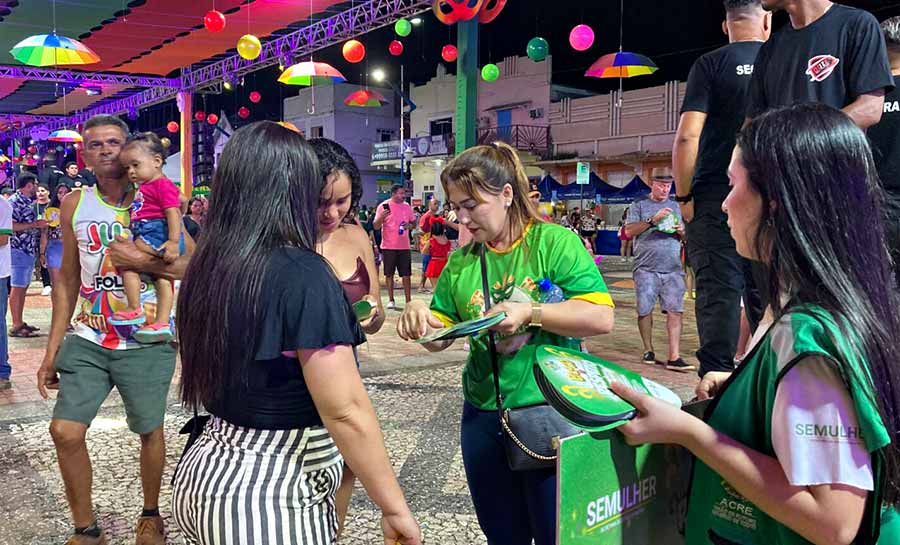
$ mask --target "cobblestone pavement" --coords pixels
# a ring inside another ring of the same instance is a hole
[[[458,429],[461,406],[460,374],[466,354],[459,346],[439,354],[428,354],[415,344],[399,342],[394,333],[397,312],[389,312],[387,325],[359,351],[364,380],[377,411],[393,466],[429,543],[479,545],[484,543],[466,488],[459,447]],[[70,530],[69,514],[53,447],[47,431],[52,402],[38,399],[34,376],[42,356],[46,337],[34,339],[11,339],[11,360],[14,367],[13,388],[0,394],[0,545],[45,545],[63,543]],[[94,508],[113,545],[133,543],[134,524],[141,504],[138,467],[139,439],[126,429],[120,399],[113,393],[88,433],[88,446],[94,465]],[[682,397],[689,398],[697,377],[692,373],[677,373],[639,363],[642,351],[636,324],[632,286],[627,272],[610,271],[605,274],[617,305],[616,329],[609,335],[588,340],[589,351],[639,371],[675,389]],[[171,474],[184,443],[177,431],[190,416],[177,404],[177,380],[172,389],[166,425],[168,456],[161,499],[170,544],[184,543],[169,516]],[[342,543],[363,545],[380,542],[379,514],[361,488],[357,489]],[[35,294],[27,298],[26,322],[49,329],[49,299]],[[698,345],[691,301],[686,306],[683,356],[692,356]],[[665,347],[664,319],[656,319],[655,336],[658,353]]]

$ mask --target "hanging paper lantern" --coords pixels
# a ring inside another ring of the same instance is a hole
[[[364,45],[357,40],[348,40],[343,46],[342,51],[344,59],[348,62],[353,63],[359,63],[364,59],[366,51]]]
[[[249,94],[249,100],[253,103],[258,103],[260,102],[262,97],[260,93],[256,91],[251,91]]]
[[[205,120],[206,116],[205,112],[201,111],[199,111],[195,112],[194,117],[196,121],[201,122]]]
[[[34,145],[27,147],[27,152],[32,154],[36,153],[37,149],[36,146],[32,146]]]
[[[243,106],[238,109],[238,115],[241,119],[245,119],[249,117],[250,115],[250,110],[246,107]]]
[[[400,19],[395,22],[394,29],[397,35],[404,37],[408,36],[411,33],[412,27],[411,23],[405,19]]]
[[[168,137],[164,137],[160,139],[160,141],[163,147],[167,149],[171,146],[171,141]]]
[[[482,69],[481,74],[484,81],[488,82],[492,82],[497,80],[500,74],[499,68],[496,64],[490,63],[485,65]]]
[[[507,0],[486,0],[478,14],[480,23],[489,23],[493,21],[505,7]]]
[[[205,28],[209,31],[214,33],[222,31],[224,28],[226,23],[225,16],[220,12],[216,10],[210,10],[204,15],[203,21]]]
[[[27,154],[27,150],[25,149],[20,149],[20,155],[23,156]]]
[[[461,21],[470,20],[476,16],[482,7],[484,0],[435,0],[432,6],[434,14],[438,20],[447,25],[451,25]]]
[[[174,121],[170,121],[167,125],[167,130],[171,133],[177,133],[179,130],[179,125],[178,123]]]
[[[260,41],[256,36],[249,34],[244,34],[239,40],[237,44],[237,51],[242,58],[249,60],[254,60],[260,55],[261,49],[261,45]]]
[[[442,58],[446,62],[453,62],[457,60],[458,56],[458,51],[456,46],[447,44],[443,47],[441,53]]]
[[[209,124],[211,125],[215,125],[218,123],[219,119],[218,115],[214,113],[210,113],[212,114],[208,114],[206,119]]]
[[[549,44],[543,37],[534,37],[527,43],[527,56],[532,60],[538,62],[545,59],[549,51]]]
[[[19,129],[23,127],[24,126],[23,122],[19,121],[15,121],[13,124],[14,128]]]
[[[569,41],[572,48],[578,51],[584,51],[590,48],[593,44],[595,36],[594,37],[594,32],[588,25],[580,24],[573,28],[570,33]]]
[[[398,56],[402,54],[404,50],[404,47],[401,41],[396,40],[392,40],[389,45],[389,50],[390,54],[394,56]]]
[[[15,59],[24,64],[32,66],[48,66],[93,64],[100,61],[100,56],[80,41],[53,33],[29,36],[15,45],[10,52]]]

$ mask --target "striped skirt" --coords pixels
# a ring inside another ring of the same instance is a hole
[[[193,545],[328,545],[335,543],[338,524],[335,511],[334,496],[342,478],[343,460],[334,442],[324,427],[317,427],[294,430],[263,430],[236,426],[212,416],[201,435],[178,464],[173,485],[173,515],[187,542]]]

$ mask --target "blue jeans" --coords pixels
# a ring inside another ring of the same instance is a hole
[[[554,545],[556,530],[556,469],[515,472],[509,469],[502,442],[501,429],[496,411],[482,411],[465,401],[463,408],[461,427],[461,444],[463,460],[468,485],[480,526],[486,537],[489,545],[530,545],[534,539],[535,545]]]
[[[8,340],[7,323],[6,319],[8,303],[8,291],[7,278],[0,278],[0,379],[9,379],[11,372],[11,367],[8,360]]]

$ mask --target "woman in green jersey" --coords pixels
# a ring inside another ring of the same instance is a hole
[[[702,421],[617,384],[614,390],[637,407],[640,416],[619,428],[630,443],[678,443],[696,455],[686,529],[688,545],[900,544],[896,504],[900,487],[900,454],[898,443],[900,400],[900,308],[892,288],[890,265],[882,221],[884,195],[864,133],[843,113],[825,105],[805,104],[771,111],[750,122],[740,133],[729,170],[731,190],[723,205],[739,254],[762,264],[766,274],[760,287],[770,306],[740,367],[729,376],[707,374],[697,391],[703,397],[716,394]]]
[[[442,185],[461,225],[471,232],[473,241],[451,255],[440,276],[430,305],[415,300],[407,306],[397,326],[400,337],[414,340],[443,327],[484,316],[486,296],[491,298],[492,312],[506,312],[507,318],[493,328],[499,335],[497,347],[504,408],[510,409],[545,403],[532,372],[535,350],[541,344],[579,349],[580,338],[609,332],[613,324],[613,303],[596,265],[576,234],[558,225],[544,222],[528,197],[528,179],[515,150],[503,143],[468,149],[447,166],[441,176]],[[550,545],[555,543],[555,518],[556,486],[554,469],[511,472],[505,457],[497,414],[489,344],[485,336],[470,339],[470,355],[463,373],[464,404],[461,428],[461,446],[467,479],[479,522],[490,545]],[[480,258],[484,253],[489,293],[484,294]],[[443,350],[451,343],[441,342],[425,345],[432,351]]]

